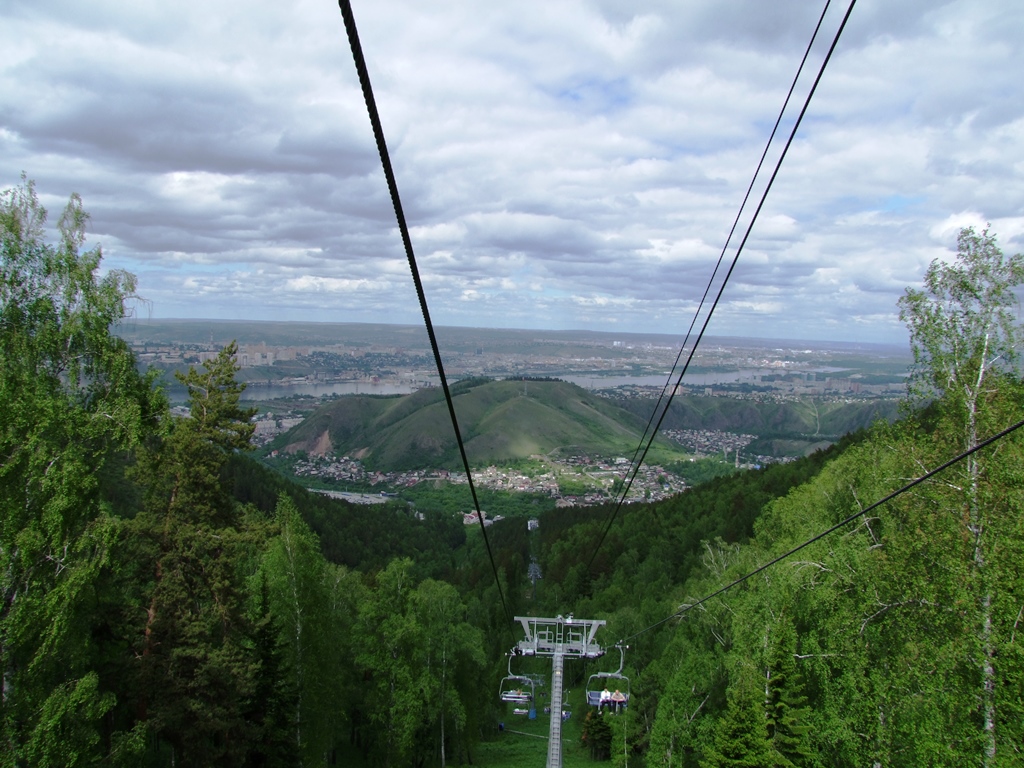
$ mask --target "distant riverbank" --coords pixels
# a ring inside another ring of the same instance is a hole
[[[279,399],[297,396],[318,396],[360,394],[367,395],[400,395],[409,394],[422,386],[422,384],[405,381],[385,381],[375,382],[363,380],[359,381],[326,381],[264,384],[257,382],[249,382],[241,400],[266,400]]]
[[[319,397],[323,396],[360,394],[367,395],[400,395],[409,394],[424,386],[425,382],[432,386],[439,386],[437,380],[426,379],[419,381],[324,381],[285,383],[275,382],[270,384],[250,382],[242,396],[242,400],[269,400],[300,396]],[[625,375],[607,376],[584,374],[552,376],[588,389],[604,389],[623,386],[665,386],[667,374],[632,376]],[[719,384],[743,382],[758,382],[762,376],[769,376],[779,371],[766,368],[707,372],[687,374],[683,383],[689,386],[709,386]]]

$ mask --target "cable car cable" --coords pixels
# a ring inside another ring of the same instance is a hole
[[[789,89],[732,224],[713,271],[700,301],[656,403],[630,463],[630,471],[635,464],[638,470],[642,460],[637,461],[649,432],[666,396],[669,400],[665,405],[665,412],[670,407],[674,394],[674,387],[670,395],[671,383],[680,360],[706,301],[725,256],[764,164],[768,152],[774,142],[778,130],[821,27],[832,0],[826,1]]]
[[[599,550],[612,526],[617,515],[666,415],[675,390],[680,384],[704,335],[760,213],[790,148],[828,64],[836,48],[857,0],[851,1],[823,61],[785,144],[741,241],[719,288],[685,363],[669,396],[669,402],[659,418],[652,434],[648,440],[637,466],[633,471],[623,490],[622,495],[611,516],[586,567],[585,572],[589,572]]]
[[[797,131],[800,125],[819,82],[833,52],[856,0],[852,0],[845,17],[833,40],[832,45],[820,68],[814,83],[805,100],[803,107],[797,120],[792,128],[788,139],[779,158],[776,163],[774,170],[765,189],[762,194],[761,198],[752,218],[748,225],[743,238],[739,246],[714,300],[699,334],[691,349],[683,368],[678,377],[675,387],[671,387],[668,397],[668,401],[658,420],[654,430],[650,436],[638,463],[637,464],[624,488],[621,499],[615,510],[616,514],[624,501],[646,455],[650,448],[665,417],[673,399],[675,391],[681,383],[686,372],[709,324],[712,316],[719,302],[730,277],[735,267],[765,201],[791,145]],[[755,175],[751,182],[751,188],[756,180],[757,173],[755,171]],[[723,255],[728,245],[728,241],[723,249]],[[768,150],[768,146],[765,147],[765,154]],[[718,265],[716,265],[715,273],[717,273]],[[822,20],[819,18],[819,27]],[[733,233],[730,231],[730,240]],[[816,26],[815,36],[818,30]],[[760,163],[757,169],[760,170]],[[808,51],[811,49],[809,44]],[[715,278],[713,273],[712,280]],[[780,112],[780,121],[782,116]],[[708,283],[710,288],[711,282]],[[827,12],[827,4],[825,9]],[[824,10],[822,16],[824,18]],[[721,263],[721,256],[719,263]]]
[[[966,458],[1002,439],[1024,426],[1024,420],[1021,420],[920,476],[867,507],[847,517],[829,528],[782,554],[693,603],[687,604],[669,616],[619,641],[625,643],[673,619],[682,615],[731,589],[827,536],[924,482]]]
[[[471,472],[438,345],[429,313],[425,293],[416,262],[410,235],[399,195],[396,179],[390,159],[379,114],[376,105],[351,6],[350,0],[339,0],[339,7],[344,20],[346,31],[390,195],[425,324],[451,420],[483,538],[510,631],[515,622],[504,596]]]

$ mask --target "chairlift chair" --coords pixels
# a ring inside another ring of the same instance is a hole
[[[620,663],[618,669],[614,672],[598,672],[591,675],[588,681],[586,693],[586,700],[589,705],[600,708],[602,691],[609,687],[609,680],[617,681],[613,686],[624,695],[625,699],[619,705],[623,710],[628,706],[630,699],[630,685],[629,678],[623,674],[624,662],[624,649],[629,646],[616,645],[620,653]],[[624,687],[626,691],[620,691]]]
[[[535,696],[535,681],[529,676],[514,674],[511,669],[511,655],[508,668],[509,674],[501,682],[499,689],[499,697],[501,701],[518,705],[513,711],[514,714],[527,714],[529,710],[522,706],[527,704],[531,710]]]
[[[569,720],[572,715],[572,708],[568,698],[570,691],[565,691],[564,693],[565,697],[562,704],[562,710],[561,715],[563,722]]]

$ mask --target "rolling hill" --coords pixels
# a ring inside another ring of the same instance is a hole
[[[895,399],[875,399],[850,401],[811,399],[789,400],[778,402],[719,397],[685,395],[675,398],[661,425],[661,430],[717,430],[755,435],[758,439],[749,448],[750,452],[775,456],[802,456],[831,444],[843,436],[868,427],[878,421],[893,421],[899,416],[899,401]],[[622,407],[645,419],[655,406],[655,401],[647,399],[622,400]]]
[[[559,381],[510,381],[466,380],[452,386],[453,401],[469,459],[474,466],[513,461],[537,454],[563,456],[578,452],[593,455],[633,455],[647,421],[575,385]],[[278,438],[272,446],[291,452],[325,453],[330,451],[358,458],[369,468],[382,471],[397,471],[422,468],[455,468],[462,465],[443,394],[439,389],[425,389],[403,397],[347,396],[324,405],[293,429]],[[666,440],[657,442],[658,448],[678,453]]]
[[[827,401],[811,398],[778,402],[749,400],[736,398],[685,395],[675,397],[671,407],[662,424],[662,429],[705,429],[743,432],[760,436],[777,435],[817,436],[834,439],[851,432],[865,428],[879,420],[894,420],[899,413],[899,401],[892,399],[879,399],[859,401]],[[656,401],[648,399],[623,400],[623,407],[638,415],[651,413]]]

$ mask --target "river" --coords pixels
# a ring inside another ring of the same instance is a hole
[[[437,378],[424,376],[424,379],[373,382],[365,380],[357,381],[338,381],[262,384],[250,382],[242,396],[242,400],[266,400],[286,398],[294,396],[320,396],[357,394],[368,395],[397,395],[408,394],[426,385],[439,386]],[[555,377],[588,389],[602,389],[623,386],[664,386],[669,374],[631,376],[611,376],[572,374]],[[683,381],[684,386],[711,386],[717,384],[744,382],[758,382],[761,377],[780,373],[779,369],[744,369],[733,371],[718,371],[687,374]]]

